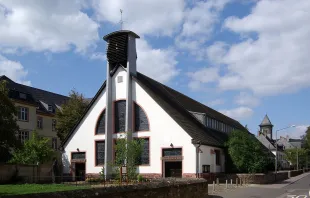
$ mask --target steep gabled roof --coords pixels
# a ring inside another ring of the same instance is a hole
[[[267,114],[266,114],[263,120],[259,126],[273,126]]]
[[[213,130],[206,127],[193,116],[189,111],[201,112],[206,114],[211,117],[224,122],[239,129],[247,131],[240,123],[198,102],[180,93],[175,90],[156,81],[138,72],[133,77],[136,81],[158,104],[181,126],[192,138],[192,142],[199,142],[204,145],[208,145],[218,147],[223,147],[225,143],[229,136],[225,133]],[[68,135],[63,142],[62,145],[65,145],[68,140],[71,136],[100,94],[104,89],[106,85],[105,81],[90,103],[87,109],[82,116],[73,129]]]
[[[46,113],[48,114],[52,114],[42,105],[41,101],[48,105],[52,105],[55,110],[58,107],[55,105],[61,105],[65,103],[69,98],[69,97],[54,93],[40,89],[20,84],[13,81],[7,77],[5,76],[0,76],[0,81],[5,80],[7,81],[7,86],[9,90],[9,97],[16,100],[25,102],[38,106],[38,107],[37,111]],[[26,94],[26,98],[21,98],[19,94],[19,93],[23,93]]]

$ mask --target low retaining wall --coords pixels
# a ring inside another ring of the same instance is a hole
[[[232,174],[221,176],[218,177],[220,182],[225,182],[225,180],[233,180],[233,183],[236,183],[237,178],[240,184],[240,179],[242,183],[255,184],[267,184],[285,180],[289,178],[297,176],[305,172],[309,171],[309,169],[301,169],[301,170],[281,171],[276,174],[273,172],[265,174],[261,173],[255,174]],[[213,177],[210,176],[210,180],[212,177],[212,181],[215,181],[217,176]]]
[[[60,198],[96,198],[100,197],[105,198],[135,198],[139,197],[158,198],[187,198],[208,197],[208,184],[205,180],[201,179],[195,179],[197,180],[175,181],[164,181],[154,182],[146,184],[142,184],[125,186],[121,186],[100,188],[96,188],[81,190],[58,192],[48,193],[32,194],[24,195],[8,196],[6,197],[15,198],[53,198],[55,197]]]

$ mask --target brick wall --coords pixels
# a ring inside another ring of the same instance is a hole
[[[122,186],[102,188],[97,188],[89,189],[74,191],[69,191],[50,193],[35,194],[23,195],[10,196],[10,198],[30,198],[34,197],[39,198],[55,198],[53,197],[62,198],[77,198],[81,197],[88,198],[107,197],[108,198],[118,198],[122,197],[127,198],[146,197],[151,198],[194,198],[201,197],[208,198],[208,184],[205,180],[201,179],[195,180],[187,180],[180,182],[163,182],[153,183],[145,185],[141,184],[137,185]]]

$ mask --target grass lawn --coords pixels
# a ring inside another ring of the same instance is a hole
[[[63,191],[67,191],[81,189],[86,189],[91,187],[89,186],[76,186],[72,185],[56,184],[26,184],[16,185],[12,184],[14,185],[0,185],[0,196],[3,195],[13,195],[24,194],[39,193],[50,192]]]

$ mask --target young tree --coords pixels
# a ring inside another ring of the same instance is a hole
[[[16,133],[18,132],[19,128],[16,122],[16,118],[14,116],[16,113],[16,108],[15,106],[8,96],[8,90],[6,86],[6,81],[0,81],[0,135],[0,161],[5,162],[9,159],[10,153],[10,149],[12,149],[16,148],[20,145],[18,139],[17,141]]]
[[[285,152],[285,157],[292,165],[296,167],[297,165],[297,159],[298,161],[298,168],[300,168],[305,165],[306,165],[307,159],[308,161],[307,156],[308,152],[307,149],[303,148],[294,148],[290,149],[287,149],[283,152]]]
[[[73,128],[78,121],[80,119],[88,105],[83,95],[73,90],[69,93],[70,99],[63,106],[62,104],[62,109],[61,111],[57,110],[56,113],[57,124],[56,128],[57,132],[57,135],[62,142],[67,135]]]
[[[301,136],[302,141],[303,139],[303,145],[301,145],[305,148],[310,149],[310,126],[308,126],[306,132],[305,130],[305,134]]]
[[[49,142],[50,140],[47,138],[41,138],[39,137],[37,132],[33,131],[30,139],[25,141],[25,142],[24,146],[20,149],[16,150],[13,154],[13,158],[9,161],[12,163],[29,164],[36,164],[38,163],[42,164],[49,161],[53,158],[55,153],[51,146]]]
[[[236,131],[231,132],[229,136],[228,142],[225,144],[228,148],[228,153],[233,163],[240,172],[255,173],[264,172],[268,166],[271,162],[269,156],[269,154],[265,152],[263,146],[255,137],[256,136],[251,135],[247,132],[239,130],[234,130]]]
[[[137,167],[140,162],[140,158],[142,154],[143,150],[144,140],[142,139],[134,139],[130,141],[128,141],[126,137],[123,137],[116,140],[115,149],[116,154],[115,155],[115,160],[113,164],[116,175],[117,176],[119,175],[121,166],[125,165],[126,163],[128,177],[130,180],[135,179],[137,178],[138,174],[136,173],[137,171]]]

